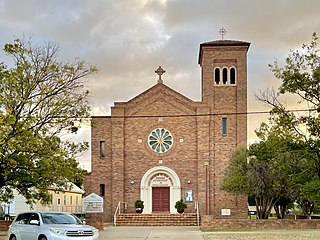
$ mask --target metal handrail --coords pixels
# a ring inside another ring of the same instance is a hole
[[[200,222],[199,211],[199,204],[196,200],[195,205],[195,206],[197,217],[197,226],[200,226]]]
[[[116,222],[117,214],[120,214],[121,212],[121,204],[124,204],[124,209],[128,208],[127,207],[127,206],[126,202],[118,202],[114,215],[114,219],[113,223],[115,227],[116,226]]]

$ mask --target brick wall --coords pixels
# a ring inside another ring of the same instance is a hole
[[[260,219],[215,219],[213,216],[207,215],[201,217],[201,230],[270,230],[293,229],[320,229],[320,219],[311,219],[313,220],[305,219],[296,219],[298,220],[290,219],[266,219],[268,220]]]
[[[95,193],[100,195],[100,184],[105,184],[105,196],[102,196],[104,200],[104,221],[111,222],[114,211],[112,208],[111,199],[112,199],[111,192],[112,194],[111,183],[112,178],[111,173],[111,161],[110,163],[111,155],[111,121],[110,117],[96,117],[92,119],[91,144],[92,144],[91,151],[91,156],[92,172],[86,175],[84,179],[84,189],[87,196],[91,193]],[[105,156],[102,160],[100,157],[100,141],[105,141]]]
[[[9,227],[12,222],[10,221],[8,221],[0,220],[0,231],[7,231]]]

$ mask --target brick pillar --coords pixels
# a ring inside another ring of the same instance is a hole
[[[10,221],[0,220],[0,231],[8,231],[9,226],[11,225],[12,221]]]
[[[104,214],[102,213],[86,213],[86,224],[94,227],[98,229],[99,230],[103,230],[104,226]]]
[[[124,109],[120,108],[112,108],[112,118],[111,120],[112,124],[112,194],[112,213],[114,213],[119,202],[123,202],[124,200],[124,142],[124,118],[120,116],[124,116]],[[118,116],[115,119],[114,116]]]
[[[199,205],[200,214],[203,215],[207,214],[205,210],[209,211],[209,207],[210,203],[209,200],[210,166],[210,146],[209,148],[210,142],[210,116],[197,116],[197,139],[198,143],[197,150],[198,172],[198,193],[197,198]],[[209,114],[209,107],[197,108],[197,115],[205,114]],[[208,161],[209,165],[205,167],[205,161]]]

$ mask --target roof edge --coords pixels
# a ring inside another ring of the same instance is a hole
[[[250,42],[234,40],[216,40],[214,41],[204,42],[200,44],[200,47],[198,60],[198,64],[201,64],[202,54],[202,47],[209,46],[218,46],[216,47],[225,46],[243,46],[247,47],[247,52],[251,44]]]

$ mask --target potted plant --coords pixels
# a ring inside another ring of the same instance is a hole
[[[143,201],[139,199],[135,202],[136,213],[142,213],[144,208],[144,201]]]
[[[183,199],[182,199],[178,201],[177,201],[175,205],[175,209],[176,208],[178,213],[183,213],[185,208],[187,208],[187,205],[184,201],[183,203]]]

